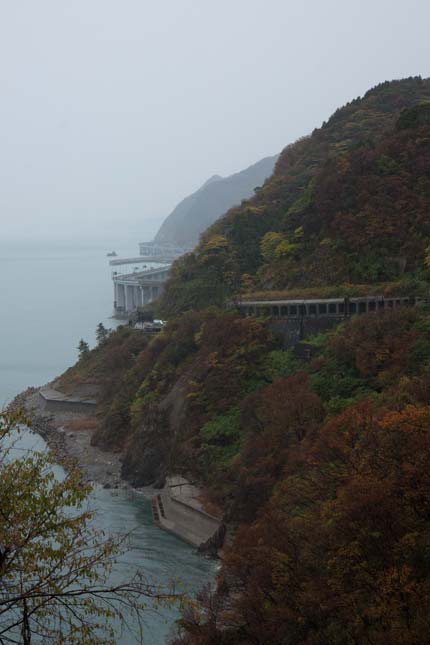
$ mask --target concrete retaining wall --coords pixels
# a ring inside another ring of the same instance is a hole
[[[294,346],[302,340],[306,338],[326,331],[335,327],[346,319],[343,317],[332,316],[334,317],[309,318],[297,319],[274,320],[270,321],[270,327],[274,334],[281,337],[285,348]]]
[[[222,520],[209,514],[203,509],[199,500],[200,493],[199,489],[180,476],[173,476],[166,479],[166,486],[152,501],[152,508],[155,523],[162,528],[174,534],[194,546],[198,547],[212,538],[219,530],[222,524]]]
[[[65,394],[51,388],[44,388],[39,391],[39,398],[42,404],[42,408],[48,412],[72,412],[90,415],[95,414],[97,402],[94,400],[87,400],[65,395]]]
[[[162,497],[167,518],[174,518],[174,522],[177,529],[177,533],[184,539],[194,545],[197,546],[211,538],[220,526],[220,522],[206,514],[185,504],[178,500],[173,499],[168,494]]]

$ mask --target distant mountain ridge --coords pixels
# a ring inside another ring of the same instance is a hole
[[[240,204],[242,200],[252,196],[255,188],[263,183],[272,174],[278,155],[274,155],[263,159],[238,173],[225,177],[218,175],[213,175],[196,191],[181,201],[164,221],[154,239],[158,243],[170,243],[185,247],[192,247],[197,244],[201,233],[233,206]]]

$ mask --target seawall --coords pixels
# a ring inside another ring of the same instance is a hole
[[[63,393],[50,387],[44,387],[39,390],[39,396],[41,407],[44,411],[51,412],[73,412],[85,414],[95,414],[97,402],[93,399],[87,399],[70,396]]]
[[[293,347],[302,340],[308,337],[322,333],[334,328],[344,321],[345,317],[332,317],[310,318],[283,320],[271,320],[269,325],[274,334],[282,339],[282,344],[285,349]]]
[[[222,519],[212,515],[205,511],[199,499],[201,491],[182,477],[178,476],[167,477],[165,486],[160,493],[152,498],[152,506],[154,521],[159,527],[174,534],[195,547],[199,547],[214,538],[219,532],[222,526]]]

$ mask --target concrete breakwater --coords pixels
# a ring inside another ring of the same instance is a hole
[[[223,544],[225,533],[225,528],[221,517],[216,517],[205,510],[200,500],[201,490],[180,475],[167,477],[164,488],[151,499],[154,521],[159,527],[172,533],[181,538],[205,553],[212,555],[216,555]]]
[[[39,393],[41,407],[48,412],[73,412],[87,414],[95,414],[96,410],[97,401],[94,399],[79,397],[66,394],[49,386],[40,388]]]
[[[29,387],[27,390],[17,395],[7,408],[8,412],[15,413],[24,412],[25,417],[30,429],[44,439],[55,457],[55,460],[60,464],[64,465],[68,458],[68,452],[66,446],[66,438],[64,432],[61,432],[52,425],[52,419],[43,415],[38,413],[37,408],[29,405],[29,401],[34,401],[36,397],[40,394],[39,388]]]

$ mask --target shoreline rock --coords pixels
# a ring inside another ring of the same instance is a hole
[[[39,399],[39,387],[30,387],[17,395],[7,407],[8,412],[22,412],[29,423],[29,428],[43,438],[52,454],[55,461],[66,469],[72,460],[81,471],[84,479],[101,485],[106,488],[130,488],[129,484],[121,478],[121,464],[119,454],[103,451],[99,448],[91,445],[91,440],[94,430],[90,428],[85,428],[85,423],[89,421],[85,414],[70,411],[64,412],[47,412],[42,409]],[[67,424],[79,421],[81,427],[77,430],[67,431]]]

